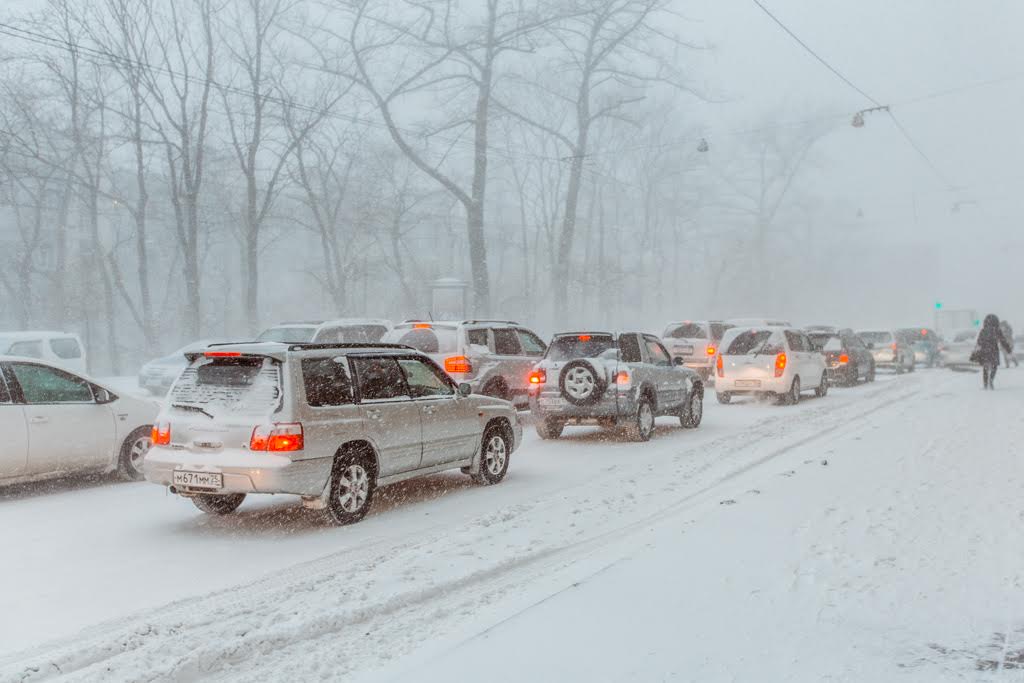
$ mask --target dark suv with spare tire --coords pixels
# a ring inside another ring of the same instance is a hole
[[[566,424],[596,423],[607,428],[625,428],[632,439],[646,442],[654,432],[654,421],[657,416],[677,416],[684,428],[696,428],[702,420],[704,385],[698,373],[673,360],[658,338],[653,335],[639,333],[578,332],[555,335],[542,361],[536,365],[529,377],[530,408],[539,436],[545,439],[559,438]]]

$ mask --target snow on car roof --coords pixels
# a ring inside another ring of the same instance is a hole
[[[0,332],[0,339],[13,341],[26,340],[30,340],[54,337],[72,337],[77,338],[77,334],[67,332],[55,331],[15,331],[11,332]]]

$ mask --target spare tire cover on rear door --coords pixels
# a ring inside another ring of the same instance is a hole
[[[584,406],[596,403],[607,389],[607,382],[605,376],[604,369],[585,359],[576,359],[566,364],[559,375],[559,387],[561,395],[569,402],[578,406]]]

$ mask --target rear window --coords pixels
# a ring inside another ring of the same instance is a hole
[[[261,341],[293,343],[307,343],[312,340],[317,330],[314,326],[290,327],[281,327],[271,328],[263,332],[257,339]]]
[[[772,336],[773,332],[769,330],[746,330],[738,334],[729,345],[726,351],[725,355],[747,355],[759,353]]]
[[[315,340],[322,343],[378,343],[388,331],[386,327],[379,325],[354,325],[329,329]]]
[[[843,350],[843,341],[838,337],[830,337],[821,348],[815,347],[819,350],[827,352],[838,352]]]
[[[893,341],[892,333],[886,332],[862,332],[857,334],[867,343],[880,344],[888,343]]]
[[[546,358],[555,361],[561,361],[582,358],[595,358],[609,351],[617,350],[617,345],[612,335],[608,334],[600,335],[573,335],[556,337],[549,346]]]
[[[458,343],[457,334],[455,328],[400,328],[395,330],[391,336],[393,341],[416,349],[426,354],[453,353],[457,350]]]
[[[58,338],[49,340],[50,347],[54,354],[61,359],[76,359],[81,358],[81,348],[77,341],[73,338]]]
[[[212,414],[229,414],[262,415],[275,411],[279,407],[281,392],[280,364],[272,359],[259,357],[225,358],[211,358],[199,357],[183,373],[170,392],[169,403],[202,408]]]
[[[828,333],[809,333],[808,336],[815,350],[833,350],[829,348],[834,341],[841,349],[842,343],[837,335]]]
[[[721,340],[727,330],[731,328],[731,326],[723,323],[711,323],[711,332],[714,339]]]
[[[14,356],[34,358],[43,358],[42,347],[42,341],[23,341],[12,343],[8,349],[7,353]]]
[[[686,323],[670,327],[663,336],[667,338],[688,339],[706,339],[707,335],[703,325],[695,323]]]

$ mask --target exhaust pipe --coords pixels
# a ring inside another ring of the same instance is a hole
[[[169,487],[169,492],[173,494],[177,494],[178,492],[175,486],[174,487],[173,485]]]

